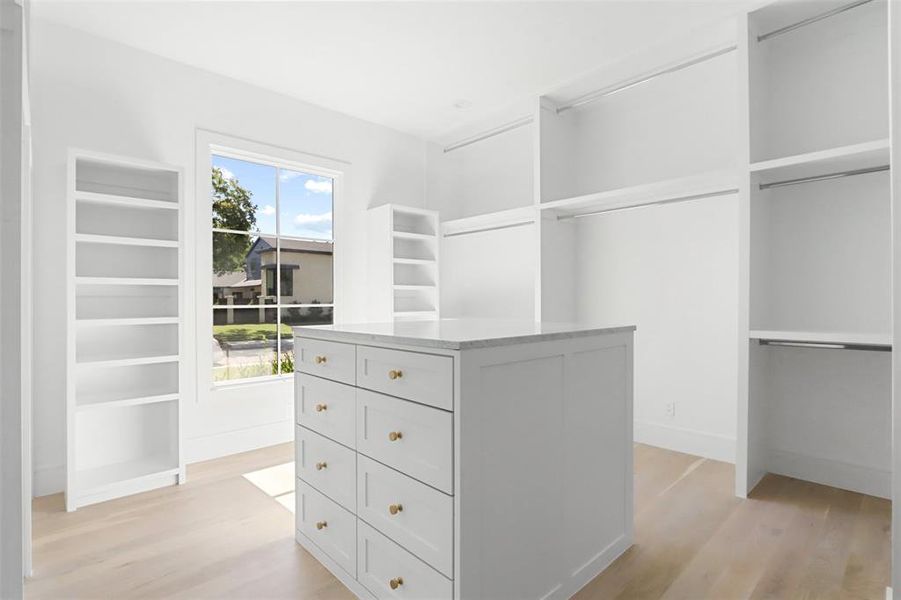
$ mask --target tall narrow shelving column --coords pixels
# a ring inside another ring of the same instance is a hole
[[[182,353],[182,177],[179,169],[166,165],[75,150],[69,154],[68,192],[67,315],[67,460],[66,507],[71,511],[81,506],[185,481],[180,439],[180,396],[185,375],[178,362]]]
[[[742,187],[742,286],[747,307],[741,327],[739,411],[736,494],[746,496],[768,471],[882,497],[890,497],[891,461],[892,242],[888,126],[888,58],[886,2],[873,0],[865,3],[775,3],[751,13],[741,35],[747,70],[743,102],[748,126]]]
[[[370,318],[376,321],[423,320],[437,319],[439,314],[439,273],[438,269],[439,239],[438,213],[430,210],[387,204],[369,210],[369,258]]]

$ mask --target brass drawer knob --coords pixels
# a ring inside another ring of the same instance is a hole
[[[388,437],[391,442],[396,441],[403,438],[402,433],[403,432],[396,431],[398,432],[393,431],[389,433]]]
[[[327,527],[327,522],[325,521],[320,521],[318,522],[317,522],[315,526],[316,526],[317,530],[321,530]]]
[[[315,405],[315,411],[318,412],[322,412],[327,410],[327,405],[325,404],[319,404]]]
[[[394,578],[389,581],[389,585],[392,589],[396,590],[398,587],[402,586],[404,582],[402,577],[398,577]]]
[[[403,505],[401,504],[391,504],[389,507],[389,511],[391,515],[395,515],[399,512],[403,512]]]
[[[388,375],[389,379],[394,380],[398,379],[403,377],[403,372],[400,370],[393,370],[395,369],[388,371]]]
[[[328,467],[326,462],[317,462],[315,465],[316,470],[320,471]]]
[[[323,364],[327,362],[327,357],[325,356],[316,356],[314,360],[316,365],[317,364]]]

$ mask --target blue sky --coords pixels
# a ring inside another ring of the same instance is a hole
[[[213,166],[222,169],[224,176],[236,178],[241,186],[252,192],[252,202],[256,205],[257,229],[265,234],[277,234],[277,216],[281,235],[315,239],[332,239],[332,179],[325,177],[281,168],[277,182],[275,167],[214,155],[212,161]],[[280,214],[276,215],[276,185],[279,185]]]

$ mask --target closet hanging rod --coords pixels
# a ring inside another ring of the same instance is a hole
[[[581,96],[567,104],[556,108],[556,115],[567,111],[650,81],[660,76],[676,72],[729,53],[737,49],[737,45],[729,45],[694,57],[682,62],[613,85]]]
[[[787,347],[822,349],[840,349],[865,351],[888,352],[892,352],[892,347],[885,345],[866,344],[844,343],[808,342],[796,341],[770,340],[760,339],[758,344],[766,346]]]
[[[757,36],[757,41],[760,42],[795,30],[819,21],[836,15],[871,2],[872,0],[856,0],[856,1],[808,18],[764,34]]]
[[[560,221],[593,216],[645,207],[678,203],[687,201],[703,199],[738,193],[738,188],[731,188],[716,191],[670,198],[639,204],[602,209],[588,212],[557,216],[557,220]]]
[[[762,190],[811,182],[828,180],[866,174],[891,170],[889,165],[881,165],[883,166],[872,167],[845,171],[828,174],[805,177],[768,183],[763,183],[759,184],[759,189]]]
[[[450,145],[444,148],[442,152],[447,153],[470,145],[529,124],[533,122],[533,116],[527,116],[476,135],[465,139]]]
[[[471,234],[494,231],[515,228],[533,224],[535,221],[523,221],[521,222],[491,226],[487,226],[468,230],[444,234],[444,238],[454,237]]]

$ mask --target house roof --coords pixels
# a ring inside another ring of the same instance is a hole
[[[214,273],[213,278],[213,287],[236,287],[246,280],[246,273],[242,270],[240,271],[236,271],[219,274]]]
[[[330,254],[333,253],[333,242],[329,241],[322,241],[302,240],[282,237],[281,240],[281,249],[291,251],[299,252],[322,253]],[[265,243],[267,247],[263,250],[274,249],[276,246],[276,236],[260,236],[254,245],[256,246],[261,241]]]

